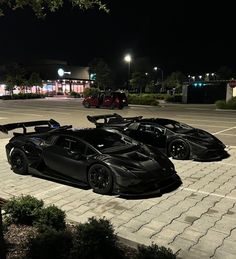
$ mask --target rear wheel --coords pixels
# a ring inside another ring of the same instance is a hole
[[[90,108],[90,104],[87,102],[85,102],[84,105],[85,108]]]
[[[88,172],[88,180],[89,184],[94,191],[95,192],[101,194],[107,194],[111,193],[113,182],[112,174],[109,168],[101,164],[93,164],[95,165],[91,166]]]
[[[118,108],[121,109],[123,109],[123,104],[119,104]]]
[[[184,160],[189,159],[190,153],[190,149],[189,144],[185,141],[181,139],[176,139],[171,141],[168,147],[168,151],[169,157],[170,155],[173,159]]]
[[[20,149],[19,148],[15,148],[12,152],[10,157],[10,161],[12,168],[13,171],[18,174],[27,174],[28,172],[28,160],[25,153]]]

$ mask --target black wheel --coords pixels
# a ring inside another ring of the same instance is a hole
[[[119,109],[123,109],[123,104],[119,104],[119,108],[118,106]]]
[[[28,160],[25,153],[20,149],[19,148],[15,148],[12,152],[10,158],[10,160],[12,168],[13,171],[18,174],[27,174],[28,172]]]
[[[189,144],[185,141],[181,139],[176,139],[171,141],[168,147],[168,153],[173,159],[184,160],[188,159],[190,155],[190,149]]]
[[[95,164],[91,166],[88,172],[88,180],[89,184],[94,191],[95,192],[101,194],[108,194],[111,192],[113,183],[113,180],[111,171],[105,166],[101,164]]]
[[[111,109],[115,109],[115,103],[112,103],[111,105]]]
[[[90,104],[87,102],[85,102],[84,105],[85,108],[90,108]]]

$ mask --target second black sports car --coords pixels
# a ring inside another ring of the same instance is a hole
[[[138,195],[159,193],[166,188],[179,186],[181,181],[175,170],[173,163],[167,157],[157,150],[154,152],[145,145],[132,139],[127,136],[122,134],[115,130],[98,129],[94,128],[78,129],[73,129],[71,125],[60,126],[59,122],[52,120],[44,121],[36,121],[24,122],[0,125],[0,131],[6,133],[10,130],[19,128],[23,128],[23,133],[19,133],[15,132],[13,137],[6,146],[6,150],[7,158],[14,172],[20,174],[31,174],[78,185],[91,187],[96,193],[105,194],[113,193],[123,195],[129,195],[133,196]],[[31,132],[27,132],[29,126],[34,128]]]
[[[156,147],[169,156],[175,159],[179,159],[183,160],[187,159],[191,159],[203,161],[219,160],[228,156],[228,154],[225,150],[226,146],[217,138],[213,135],[201,129],[194,128],[186,124],[173,120],[162,118],[142,118],[142,116],[132,117],[123,117],[115,113],[115,114],[92,116],[87,116],[88,120],[96,125],[96,127],[112,128],[116,129],[129,136],[148,145]]]

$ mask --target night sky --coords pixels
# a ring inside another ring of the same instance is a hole
[[[145,1],[133,0],[105,0],[110,10],[109,14],[96,10],[83,12],[76,8],[72,9],[66,5],[56,13],[48,15],[45,20],[37,19],[30,9],[14,11],[7,11],[4,17],[0,17],[0,63],[11,61],[21,61],[39,59],[55,59],[67,61],[71,64],[85,66],[95,57],[104,58],[107,63],[118,69],[125,66],[123,58],[126,53],[131,53],[135,63],[135,58],[146,57],[150,58],[152,64],[160,66],[167,73],[179,70],[187,74],[216,71],[221,66],[229,66],[236,72],[236,64],[235,9],[232,1],[191,1],[149,0]]]

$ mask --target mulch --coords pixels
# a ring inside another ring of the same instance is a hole
[[[7,248],[7,254],[6,259],[24,259],[27,251],[27,241],[29,237],[34,237],[36,236],[38,232],[36,228],[32,226],[21,225],[17,225],[13,224],[8,227],[6,232],[4,233],[4,237]],[[136,250],[133,248],[129,247],[122,243],[118,242],[118,245],[124,253],[125,254],[125,258],[133,259],[135,258]],[[74,228],[70,224],[69,228]]]

